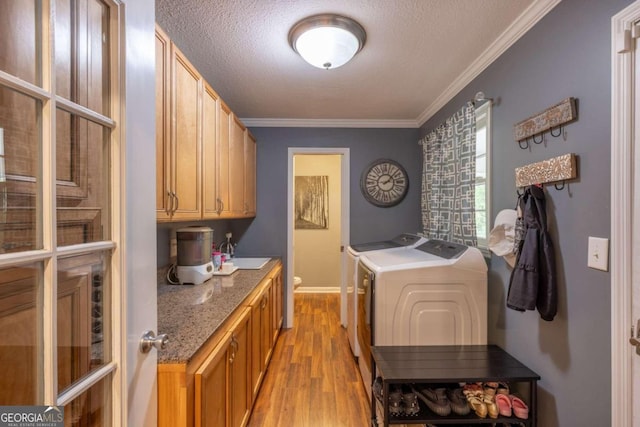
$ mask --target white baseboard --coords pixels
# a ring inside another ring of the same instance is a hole
[[[301,286],[294,290],[294,293],[320,293],[327,294],[340,293],[340,287],[338,286],[331,287],[309,286]]]

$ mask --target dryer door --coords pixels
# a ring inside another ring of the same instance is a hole
[[[360,360],[363,360],[370,373],[371,369],[371,354],[370,349],[373,339],[374,320],[373,311],[374,285],[375,275],[359,261],[357,276],[358,295],[357,312],[357,334],[360,350]]]

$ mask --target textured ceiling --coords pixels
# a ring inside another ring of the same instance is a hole
[[[473,70],[484,67],[483,60],[500,49],[495,47],[507,39],[507,47],[560,0],[156,0],[156,19],[159,24],[237,115],[247,122],[271,119],[276,123],[291,119],[312,122],[366,121],[418,126],[457,92]],[[350,62],[342,67],[329,71],[315,68],[304,62],[289,46],[287,37],[290,28],[303,17],[328,12],[341,14],[357,20],[367,31],[367,41],[362,51]]]

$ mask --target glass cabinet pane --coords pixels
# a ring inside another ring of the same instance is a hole
[[[41,216],[41,133],[39,127],[41,120],[41,102],[0,85],[0,254],[5,253],[38,249],[42,249],[42,227],[36,222]]]
[[[95,253],[61,258],[58,265],[57,331],[58,359],[58,390],[62,391],[92,371],[111,361],[110,311],[110,287],[106,276],[109,257],[108,253]]]
[[[108,115],[109,69],[108,65],[109,28],[108,23],[109,13],[108,7],[102,2],[98,0],[56,0],[55,43],[56,94],[104,115]]]
[[[57,245],[61,246],[99,241],[109,239],[109,152],[109,130],[90,121],[59,109],[56,114],[57,125],[56,132],[57,213]]]
[[[40,40],[38,36],[41,31],[38,24],[41,20],[40,1],[28,0],[2,0],[0,4],[0,69],[27,82],[37,85],[41,85],[41,78],[40,61],[38,55],[40,48]]]
[[[17,267],[0,269],[0,405],[32,405],[42,403],[42,367],[38,356],[42,351],[42,283],[43,271],[41,262]]]

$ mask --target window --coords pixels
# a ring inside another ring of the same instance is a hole
[[[491,100],[476,108],[475,112],[476,116],[476,170],[475,193],[475,207],[477,242],[479,248],[484,249],[488,249],[488,239],[490,227],[490,146]]]

